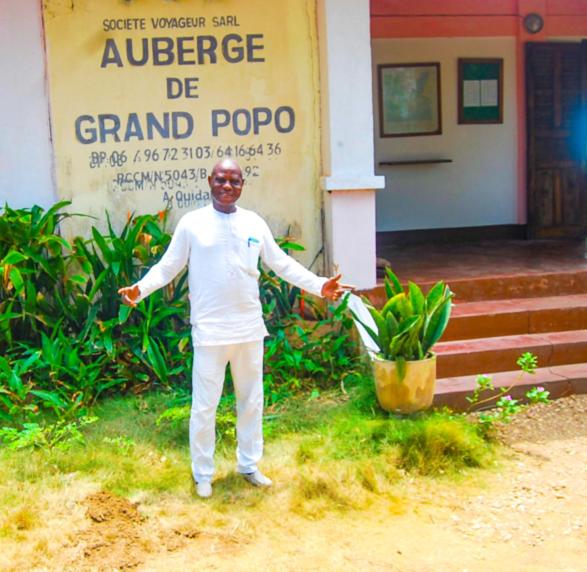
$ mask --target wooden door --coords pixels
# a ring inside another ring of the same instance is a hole
[[[579,43],[531,43],[527,45],[526,58],[528,138],[528,233],[531,238],[575,238],[587,236],[587,42]]]

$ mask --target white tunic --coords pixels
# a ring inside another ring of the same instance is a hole
[[[168,248],[162,258],[137,284],[140,290],[139,302],[157,289],[167,285],[188,263],[189,294],[194,345],[207,346],[240,343],[261,339],[268,334],[263,321],[258,284],[259,273],[257,266],[259,258],[280,277],[310,293],[320,296],[322,287],[328,278],[319,277],[309,271],[278,247],[266,222],[254,212],[237,207],[234,213],[221,213],[209,205],[186,214],[180,219]]]

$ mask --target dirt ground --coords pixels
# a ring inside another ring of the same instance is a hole
[[[197,499],[191,507],[170,498],[155,504],[133,502],[103,491],[76,490],[69,502],[46,526],[55,530],[53,537],[42,539],[52,557],[42,564],[27,568],[24,560],[9,563],[0,556],[0,569],[23,570],[251,571],[399,571],[404,572],[471,571],[587,571],[587,396],[579,396],[535,407],[519,415],[501,434],[507,446],[496,469],[470,472],[459,481],[405,477],[394,494],[382,495],[366,510],[329,513],[316,521],[295,514],[263,513],[263,520],[256,521],[237,509],[202,520]],[[269,494],[278,494],[288,483],[278,483]],[[67,534],[58,532],[60,527],[71,528]]]

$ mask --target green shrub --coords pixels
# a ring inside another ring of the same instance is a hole
[[[352,320],[348,314],[346,300],[336,307],[330,305],[327,315],[318,321],[310,322],[302,320],[295,314],[291,314],[286,319],[270,324],[269,330],[271,335],[266,341],[264,385],[267,404],[272,404],[295,393],[301,389],[307,390],[315,388],[323,389],[341,384],[347,379],[352,379],[357,376],[360,369],[358,347],[351,338]]]
[[[14,210],[5,205],[0,221],[0,350],[3,354],[17,342],[40,342],[40,334],[61,326],[71,311],[70,299],[77,295],[85,278],[70,271],[72,245],[58,234],[59,223],[70,215],[58,211],[69,203],[59,202],[46,212],[40,207]]]
[[[117,289],[135,282],[160,259],[172,237],[165,229],[166,214],[130,216],[118,233],[107,216],[105,233],[92,226],[89,238],[76,237],[68,242],[59,235],[59,225],[64,219],[75,216],[62,211],[69,203],[61,201],[45,212],[41,207],[14,210],[6,206],[0,216],[0,356],[0,418],[22,429],[24,423],[34,423],[40,413],[47,409],[56,419],[80,417],[102,395],[128,391],[141,392],[156,386],[186,391],[190,388],[192,359],[187,293],[187,272],[183,272],[173,283],[151,295],[134,309],[121,305]],[[324,387],[341,383],[354,372],[356,353],[349,337],[351,323],[343,307],[333,308],[316,323],[309,325],[298,319],[300,291],[281,280],[270,271],[261,268],[260,293],[266,320],[273,336],[267,340],[265,385],[268,402],[273,403],[303,388]],[[280,240],[285,249],[299,250],[304,248],[291,241]],[[226,430],[230,432],[230,420],[227,416]],[[225,395],[231,391],[229,382]]]
[[[431,349],[441,337],[447,327],[451,311],[451,302],[453,295],[448,286],[441,281],[435,284],[425,296],[416,283],[409,282],[406,292],[395,274],[387,267],[384,283],[387,300],[380,311],[373,307],[365,297],[365,303],[375,323],[375,329],[364,323],[356,315],[355,317],[379,347],[381,358],[396,362],[400,380],[405,376],[406,360],[422,360],[431,356]]]

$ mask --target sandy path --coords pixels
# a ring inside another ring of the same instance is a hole
[[[141,570],[187,569],[226,570],[326,571],[385,570],[407,572],[448,571],[493,572],[501,570],[582,572],[587,570],[587,395],[529,409],[505,429],[503,438],[509,445],[500,466],[493,471],[478,472],[457,484],[429,479],[406,479],[395,498],[382,499],[368,510],[332,515],[317,521],[274,517],[235,534],[232,543],[201,538],[197,547],[188,547],[173,554],[150,559]]]
[[[379,496],[367,510],[333,513],[314,521],[289,511],[233,510],[228,505],[223,514],[209,512],[206,521],[200,500],[189,504],[171,499],[154,504],[134,505],[125,499],[80,491],[75,502],[75,520],[66,525],[63,514],[54,516],[54,545],[42,565],[27,567],[27,542],[13,555],[10,563],[0,557],[0,570],[101,570],[296,571],[391,571],[412,572],[577,571],[587,571],[587,396],[559,401],[521,415],[504,433],[509,445],[496,469],[470,472],[458,482],[440,479],[404,478],[391,495]],[[284,495],[289,483],[278,483],[271,495]],[[68,529],[66,543],[59,538],[59,524]]]
[[[193,569],[204,570],[348,571],[365,570],[383,570],[408,572],[445,571],[586,571],[587,564],[587,436],[549,442],[546,451],[542,445],[519,443],[507,462],[508,470],[487,475],[473,483],[454,485],[420,480],[407,483],[399,499],[382,501],[368,511],[331,516],[317,521],[288,519],[285,525],[277,518],[255,525],[254,529],[237,533],[232,543],[219,539],[202,539],[195,545],[176,552],[150,559],[140,570]]]

